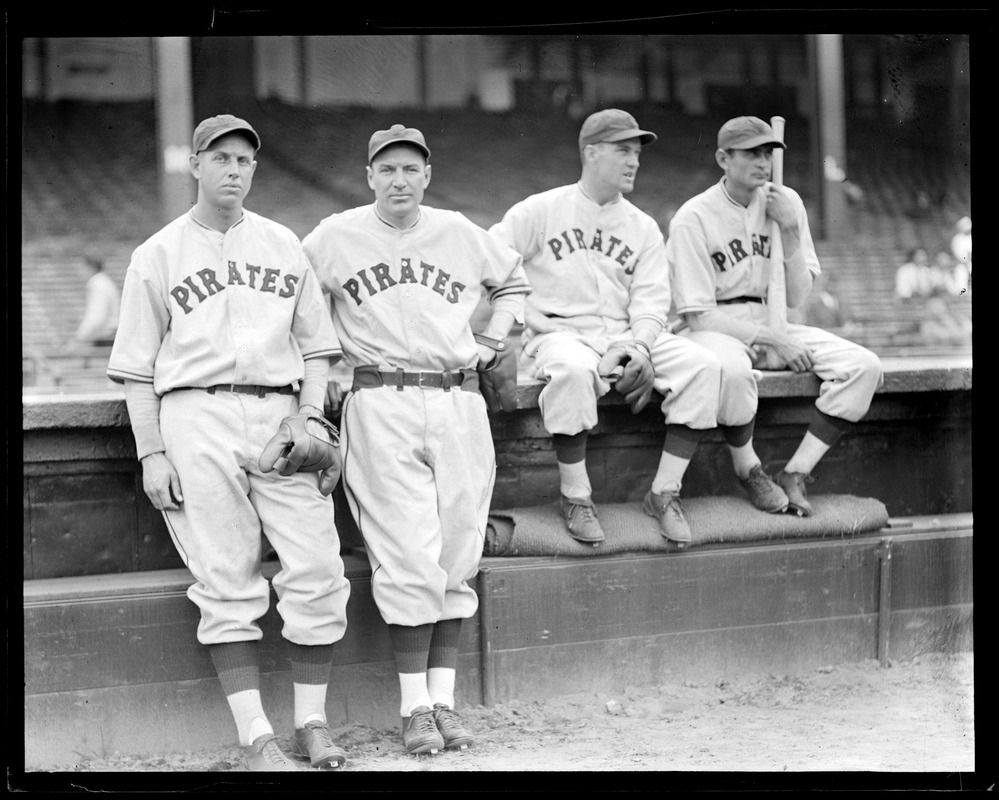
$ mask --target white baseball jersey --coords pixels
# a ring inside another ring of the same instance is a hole
[[[766,214],[765,189],[758,188],[748,207],[744,207],[727,193],[723,180],[684,203],[670,222],[666,253],[671,266],[670,274],[675,310],[680,314],[715,308],[717,301],[746,296],[767,298],[771,223]],[[797,208],[801,252],[810,271],[816,276],[821,270],[809,229],[805,207],[800,197],[793,189],[783,186],[783,191],[791,197]]]
[[[654,220],[623,197],[601,206],[586,196],[576,183],[533,195],[511,207],[500,221],[490,228],[491,234],[523,255],[532,289],[531,304],[546,315],[571,318],[600,317],[632,325],[645,318],[664,324],[670,304],[670,289],[662,233]]]
[[[304,251],[316,269],[324,292],[329,293],[336,308],[333,318],[347,365],[356,366],[370,364],[407,370],[452,370],[475,367],[479,355],[468,323],[484,291],[491,301],[510,294],[525,294],[530,290],[518,255],[490,239],[483,230],[459,213],[421,205],[419,221],[409,229],[399,230],[378,218],[373,204],[326,217],[303,241]]]
[[[224,233],[200,224],[189,211],[166,226],[135,250],[124,280],[120,327],[109,361],[108,376],[118,383],[128,380],[152,382],[158,395],[177,388],[232,384],[279,386],[300,382],[304,374],[304,359],[312,357],[339,358],[342,353],[318,282],[294,233],[284,226],[244,209],[242,219]]]
[[[715,427],[718,366],[701,350],[688,341],[663,330],[671,300],[668,271],[662,234],[655,220],[623,197],[601,206],[586,196],[577,183],[535,194],[515,204],[489,232],[524,256],[525,269],[532,288],[531,305],[549,317],[557,331],[540,334],[526,330],[523,357],[531,375],[546,382],[538,401],[548,432],[571,435],[594,427],[598,421],[597,399],[610,391],[610,385],[597,371],[598,361],[612,341],[634,337],[632,329],[646,322],[659,333],[651,348],[657,390],[665,396],[661,408],[668,423],[703,429]]]
[[[476,391],[409,386],[358,389],[347,396],[342,412],[343,483],[351,509],[365,542],[372,571],[372,593],[382,617],[388,624],[423,625],[445,619],[470,618],[477,610],[477,596],[469,581],[478,571],[495,474],[495,457],[485,402]],[[519,256],[457,212],[421,206],[417,223],[402,231],[380,219],[373,204],[326,217],[302,244],[332,302],[333,320],[349,366],[375,365],[384,370],[436,372],[475,368],[479,356],[469,323],[484,292],[491,301],[523,296],[530,291]]]
[[[683,314],[717,309],[729,317],[758,326],[767,324],[767,307],[753,302],[718,305],[717,301],[746,297],[767,298],[771,224],[766,215],[765,188],[759,188],[746,208],[729,196],[723,180],[686,202],[671,220],[666,248],[676,313]],[[820,328],[789,323],[786,331],[810,349],[814,372],[822,381],[816,407],[825,414],[856,422],[866,414],[875,391],[883,382],[882,364],[874,353]],[[751,367],[765,368],[765,353],[749,341],[713,331],[687,331],[683,334],[720,358],[722,367],[719,423],[723,425],[743,425],[757,414],[758,391]],[[800,196],[793,189],[782,187],[797,206],[801,255],[814,277],[821,271],[808,225],[807,214]]]
[[[342,638],[346,628],[346,605],[350,589],[344,573],[332,499],[319,493],[317,473],[261,473],[259,455],[284,418],[299,411],[294,394],[268,393],[262,396],[224,391],[212,394],[197,389],[222,384],[282,387],[302,381],[305,358],[338,358],[341,352],[319,284],[292,230],[244,209],[242,218],[224,233],[200,224],[190,211],[167,225],[135,250],[124,281],[120,322],[107,373],[112,380],[148,382],[162,398],[158,419],[166,456],[177,472],[184,500],[179,508],[162,512],[176,548],[196,580],[187,593],[202,611],[197,637],[204,644],[261,639],[259,621],[269,606],[271,587],[260,573],[261,531],[277,551],[283,569],[273,578],[284,638],[305,645],[329,644]]]

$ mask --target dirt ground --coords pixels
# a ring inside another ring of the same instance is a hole
[[[417,757],[405,755],[398,732],[354,724],[335,730],[350,759],[339,777],[342,786],[356,784],[346,773],[379,772],[487,772],[512,773],[546,772],[881,773],[943,773],[959,785],[962,776],[975,772],[975,713],[973,653],[931,654],[882,668],[876,660],[823,667],[802,675],[734,675],[710,683],[666,683],[650,687],[627,687],[617,694],[578,693],[543,702],[507,703],[488,708],[480,706],[459,709],[478,741],[467,751]],[[166,754],[148,758],[87,761],[75,766],[76,785],[87,786],[80,773],[117,772],[244,772],[237,748],[232,747],[215,752]],[[333,776],[323,790],[337,789],[338,778]],[[476,784],[481,789],[502,785],[502,775],[495,784]],[[384,784],[362,779],[369,790]]]

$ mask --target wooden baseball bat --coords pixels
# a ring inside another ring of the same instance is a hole
[[[767,299],[768,327],[777,332],[782,333],[786,331],[787,323],[787,308],[783,244],[779,225],[775,221],[771,223],[770,240],[771,245]],[[783,186],[783,148],[775,147],[773,151],[771,182],[777,186]],[[786,370],[787,366],[771,347],[767,349],[767,368],[774,370]],[[784,142],[785,120],[782,116],[773,116],[770,121],[775,136],[779,141]]]

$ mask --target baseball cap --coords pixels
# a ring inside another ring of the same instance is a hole
[[[643,145],[653,143],[658,139],[657,135],[651,132],[639,129],[637,122],[631,114],[619,109],[606,109],[590,115],[583,123],[579,136],[579,148],[600,142],[615,142],[632,138],[639,138]]]
[[[394,124],[389,129],[376,131],[369,140],[368,153],[368,163],[370,164],[374,157],[383,149],[393,144],[404,143],[413,144],[423,152],[428,160],[430,156],[430,151],[427,145],[423,134],[415,128],[408,128],[400,124]]]
[[[718,148],[723,150],[734,149],[744,150],[753,149],[762,145],[769,144],[786,149],[786,145],[777,138],[771,126],[762,119],[752,116],[742,116],[730,120],[721,127],[718,134]]]
[[[218,138],[229,133],[240,131],[249,134],[256,150],[261,145],[259,136],[249,123],[244,120],[228,114],[224,114],[205,119],[196,128],[193,137],[193,152],[197,153],[205,149]]]

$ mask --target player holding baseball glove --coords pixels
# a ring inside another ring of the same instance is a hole
[[[633,190],[642,148],[657,140],[656,134],[639,129],[634,117],[619,109],[606,109],[586,118],[578,138],[582,170],[579,182],[533,195],[513,206],[489,232],[523,255],[532,290],[527,306],[523,356],[532,376],[546,381],[539,402],[546,429],[552,434],[561,484],[560,506],[570,535],[584,543],[598,544],[605,538],[593,500],[585,461],[588,433],[598,422],[597,401],[615,386],[636,414],[650,401],[654,390],[661,394],[666,433],[658,467],[644,501],[644,510],[659,520],[662,536],[682,545],[692,538],[680,501],[681,481],[704,430],[715,428],[720,366],[712,354],[665,330],[670,292],[663,237],[656,222],[622,196]]]
[[[282,563],[273,581],[294,688],[294,744],[314,767],[338,767],[346,760],[326,724],[326,694],[334,644],[345,635],[348,592],[330,495],[339,473],[337,434],[321,416],[327,375],[342,353],[318,282],[293,232],[242,207],[257,165],[258,135],[248,123],[229,114],[205,119],[194,132],[190,169],[198,184],[197,204],[135,250],[124,281],[121,319],[108,367],[109,378],[123,384],[145,490],[155,508],[161,510],[176,547],[195,579],[187,594],[202,612],[197,639],[208,648],[231,710],[248,769],[255,771],[287,771],[299,768],[282,750],[262,704],[259,675],[260,620],[269,607],[271,586],[261,573],[261,532],[266,536]]]
[[[804,516],[813,513],[805,487],[815,466],[846,429],[866,414],[874,394],[883,381],[882,365],[875,353],[820,328],[790,323],[783,332],[768,324],[768,284],[772,223],[777,222],[783,246],[783,262],[775,267],[785,272],[786,303],[793,308],[805,302],[820,268],[811,237],[804,204],[795,190],[770,183],[775,148],[785,147],[768,123],[756,117],[738,117],[726,122],[718,132],[716,160],[724,174],[718,183],[685,203],[671,220],[667,248],[675,308],[682,320],[681,334],[717,355],[722,367],[719,423],[732,455],[735,472],[757,507],[770,512],[789,510]],[[752,442],[758,398],[754,369],[767,369],[767,351],[773,351],[788,370],[814,373],[822,381],[813,419],[799,447],[773,481],[765,474]]]
[[[352,387],[341,407],[344,490],[371,561],[373,598],[388,627],[397,665],[404,746],[413,755],[469,746],[473,738],[456,711],[455,684],[461,622],[475,615],[479,598],[470,582],[479,569],[496,467],[484,393],[488,382],[497,409],[515,402],[515,372],[511,375],[507,335],[514,322],[523,319],[523,300],[529,289],[518,254],[501,245],[459,213],[421,204],[431,176],[430,151],[421,131],[398,124],[370,136],[367,175],[375,203],[327,216],[302,243],[331,301],[334,324],[353,374]],[[482,333],[475,336],[469,324],[483,296],[493,311]]]

